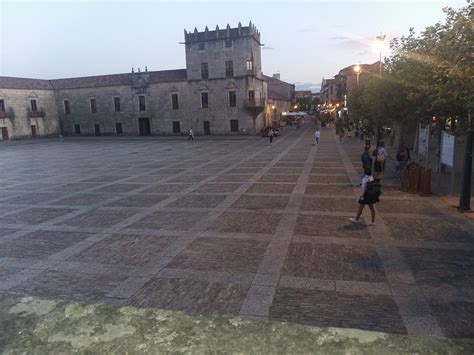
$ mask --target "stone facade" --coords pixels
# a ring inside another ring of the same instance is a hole
[[[7,82],[0,86],[0,99],[2,102],[0,109],[0,140],[24,138],[25,137],[46,137],[54,135],[58,133],[59,123],[57,109],[55,102],[55,93],[51,85],[46,81],[42,81],[33,85],[25,81],[19,82],[14,87]]]
[[[260,34],[253,24],[244,27],[239,23],[238,27],[212,30],[185,32],[186,69],[159,71],[134,71],[130,73],[51,80],[43,80],[0,77],[0,99],[4,100],[6,108],[12,107],[15,112],[15,119],[0,119],[0,125],[6,125],[11,133],[9,138],[31,137],[31,126],[37,122],[39,136],[52,134],[79,135],[168,135],[186,133],[191,126],[196,134],[258,134],[266,125],[268,97],[267,79],[262,75]],[[29,118],[26,108],[31,96],[37,97],[39,107],[44,108],[44,117]]]
[[[264,75],[264,79],[267,83],[268,98],[265,111],[266,123],[267,126],[272,126],[281,124],[282,116],[287,112],[291,111],[294,103],[295,105],[295,85],[287,83],[281,80],[279,74],[275,74],[271,77]]]

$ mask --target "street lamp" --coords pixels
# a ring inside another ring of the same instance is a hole
[[[354,67],[354,71],[355,71],[357,76],[356,83],[359,84],[359,77],[361,70],[361,68],[359,64],[358,64]]]
[[[381,33],[380,34],[379,36],[376,36],[375,46],[379,49],[379,66],[380,76],[382,73],[382,50],[384,46],[384,42],[386,35],[385,35]]]

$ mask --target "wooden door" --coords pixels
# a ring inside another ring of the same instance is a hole
[[[99,136],[101,135],[100,126],[99,124],[94,124],[95,136]]]
[[[139,117],[139,134],[142,136],[150,136],[151,134],[151,130],[150,119],[141,117],[140,119]]]
[[[36,125],[31,125],[31,134],[32,138],[37,138],[37,136]]]
[[[210,123],[209,121],[205,121],[203,122],[204,130],[204,135],[210,135]]]
[[[8,128],[6,127],[2,127],[2,136],[3,140],[8,140],[9,138],[8,132]]]

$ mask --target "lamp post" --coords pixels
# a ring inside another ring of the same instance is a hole
[[[380,34],[379,36],[376,36],[376,42],[377,46],[379,49],[379,71],[381,76],[382,74],[382,51],[386,35],[385,35],[381,33]]]
[[[359,64],[358,64],[354,67],[354,71],[355,71],[357,76],[356,77],[356,82],[358,86],[359,83],[359,77],[361,70],[361,68]]]
[[[275,110],[275,105],[272,105],[272,126],[275,125],[275,114],[276,108]]]

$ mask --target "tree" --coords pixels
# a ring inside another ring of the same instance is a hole
[[[311,105],[313,105],[313,98],[310,96],[306,96],[304,97],[298,97],[296,98],[296,102],[300,111],[308,111],[311,109]]]
[[[460,128],[466,128],[468,113],[472,109],[473,99],[474,67],[472,59],[472,48],[474,41],[474,27],[472,21],[472,6],[469,5],[457,11],[450,8],[445,8],[446,20],[428,27],[417,38],[413,29],[410,29],[409,35],[391,43],[393,54],[386,62],[386,68],[388,73],[403,84],[408,90],[408,99],[416,112],[420,121],[429,121],[433,115],[444,121],[449,117],[459,117]]]
[[[408,35],[391,41],[392,55],[385,60],[385,69],[382,77],[373,76],[363,81],[348,93],[348,101],[349,113],[359,119],[367,119],[375,128],[387,124],[414,125],[419,122],[429,123],[435,115],[440,128],[450,118],[458,120],[458,128],[464,130],[468,125],[468,117],[473,105],[474,63],[472,59],[472,49],[474,42],[474,26],[472,20],[473,9],[469,1],[467,6],[458,10],[445,7],[446,21],[427,27],[418,37],[412,27]]]

